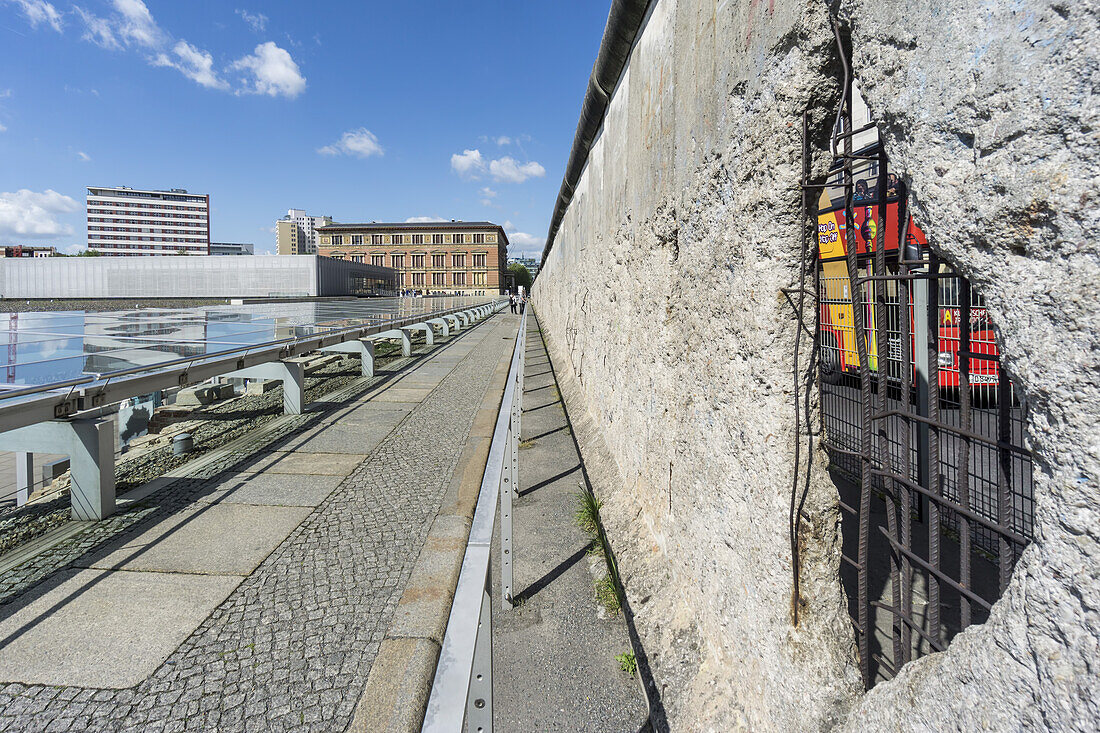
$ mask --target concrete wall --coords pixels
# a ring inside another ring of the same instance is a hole
[[[803,537],[801,624],[791,624],[791,554],[787,526],[794,440],[790,361],[795,331],[792,310],[779,290],[797,280],[801,113],[811,110],[818,176],[830,160],[822,145],[839,92],[839,66],[824,3],[657,1],[632,54],[574,197],[534,288],[534,300],[566,393],[600,431],[595,478],[629,598],[674,730],[882,728],[1009,729],[1025,723],[1084,729],[1097,720],[1100,478],[1097,203],[1096,16],[1084,4],[901,1],[853,2],[841,9],[853,19],[857,82],[884,125],[884,140],[896,167],[911,172],[916,209],[931,241],[972,277],[1003,327],[1003,359],[1029,399],[1036,464],[1036,535],[990,621],[959,636],[945,654],[924,658],[864,696],[855,665],[854,640],[838,578],[840,517],[835,487],[819,468],[813,476]]]
[[[141,257],[39,258],[0,259],[0,298],[186,298],[329,296],[353,294],[353,277],[396,277],[392,270],[308,255],[295,256],[255,256],[244,258],[175,256]]]

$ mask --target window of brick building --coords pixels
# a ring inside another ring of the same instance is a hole
[[[486,254],[472,254],[472,261],[473,267],[486,267]]]
[[[465,267],[465,254],[452,254],[452,267]]]
[[[432,282],[433,286],[441,286],[445,285],[445,273],[437,272],[432,274]]]
[[[383,244],[383,235],[377,234],[371,236],[371,244],[375,245],[379,245]]]
[[[466,272],[454,272],[453,275],[453,284],[456,286],[464,286],[466,283]]]
[[[444,244],[444,234],[432,234],[432,244]]]
[[[371,256],[371,264],[380,267],[384,266],[384,255],[380,254],[376,254]]]
[[[485,241],[485,235],[482,233],[475,233],[473,236],[473,243],[478,244],[483,244]]]
[[[391,255],[391,268],[404,268],[404,255],[399,254]]]
[[[432,268],[441,268],[445,267],[445,254],[432,254]]]
[[[415,254],[411,256],[411,266],[414,268],[424,268],[425,256],[422,254]]]

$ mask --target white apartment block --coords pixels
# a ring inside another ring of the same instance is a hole
[[[308,216],[305,210],[289,209],[287,215],[276,222],[277,245],[276,250],[277,254],[317,254],[317,236],[315,231],[316,227],[332,224],[333,220],[328,216]]]
[[[190,193],[183,189],[159,190],[142,190],[125,187],[88,187],[87,204],[88,248],[103,255],[130,256],[169,255],[209,255],[210,237],[209,195]]]

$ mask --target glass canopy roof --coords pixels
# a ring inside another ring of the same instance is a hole
[[[486,298],[381,298],[371,299],[198,307],[187,309],[145,309],[102,312],[75,311],[0,313],[0,349],[7,347],[0,355],[0,390],[48,385],[82,377],[93,377],[113,371],[145,367],[155,370],[159,364],[191,356],[198,363],[208,355],[349,328],[374,326],[485,302]]]

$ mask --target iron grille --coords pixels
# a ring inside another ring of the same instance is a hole
[[[944,648],[959,631],[986,618],[991,605],[1003,592],[1018,556],[1033,534],[1032,456],[1024,446],[1028,409],[1001,366],[993,322],[982,298],[960,274],[932,250],[907,210],[908,193],[900,177],[892,174],[873,123],[852,118],[854,91],[846,78],[846,102],[833,140],[837,161],[818,202],[818,338],[822,433],[844,512],[843,577],[856,634],[865,686],[893,676],[906,661]]]

